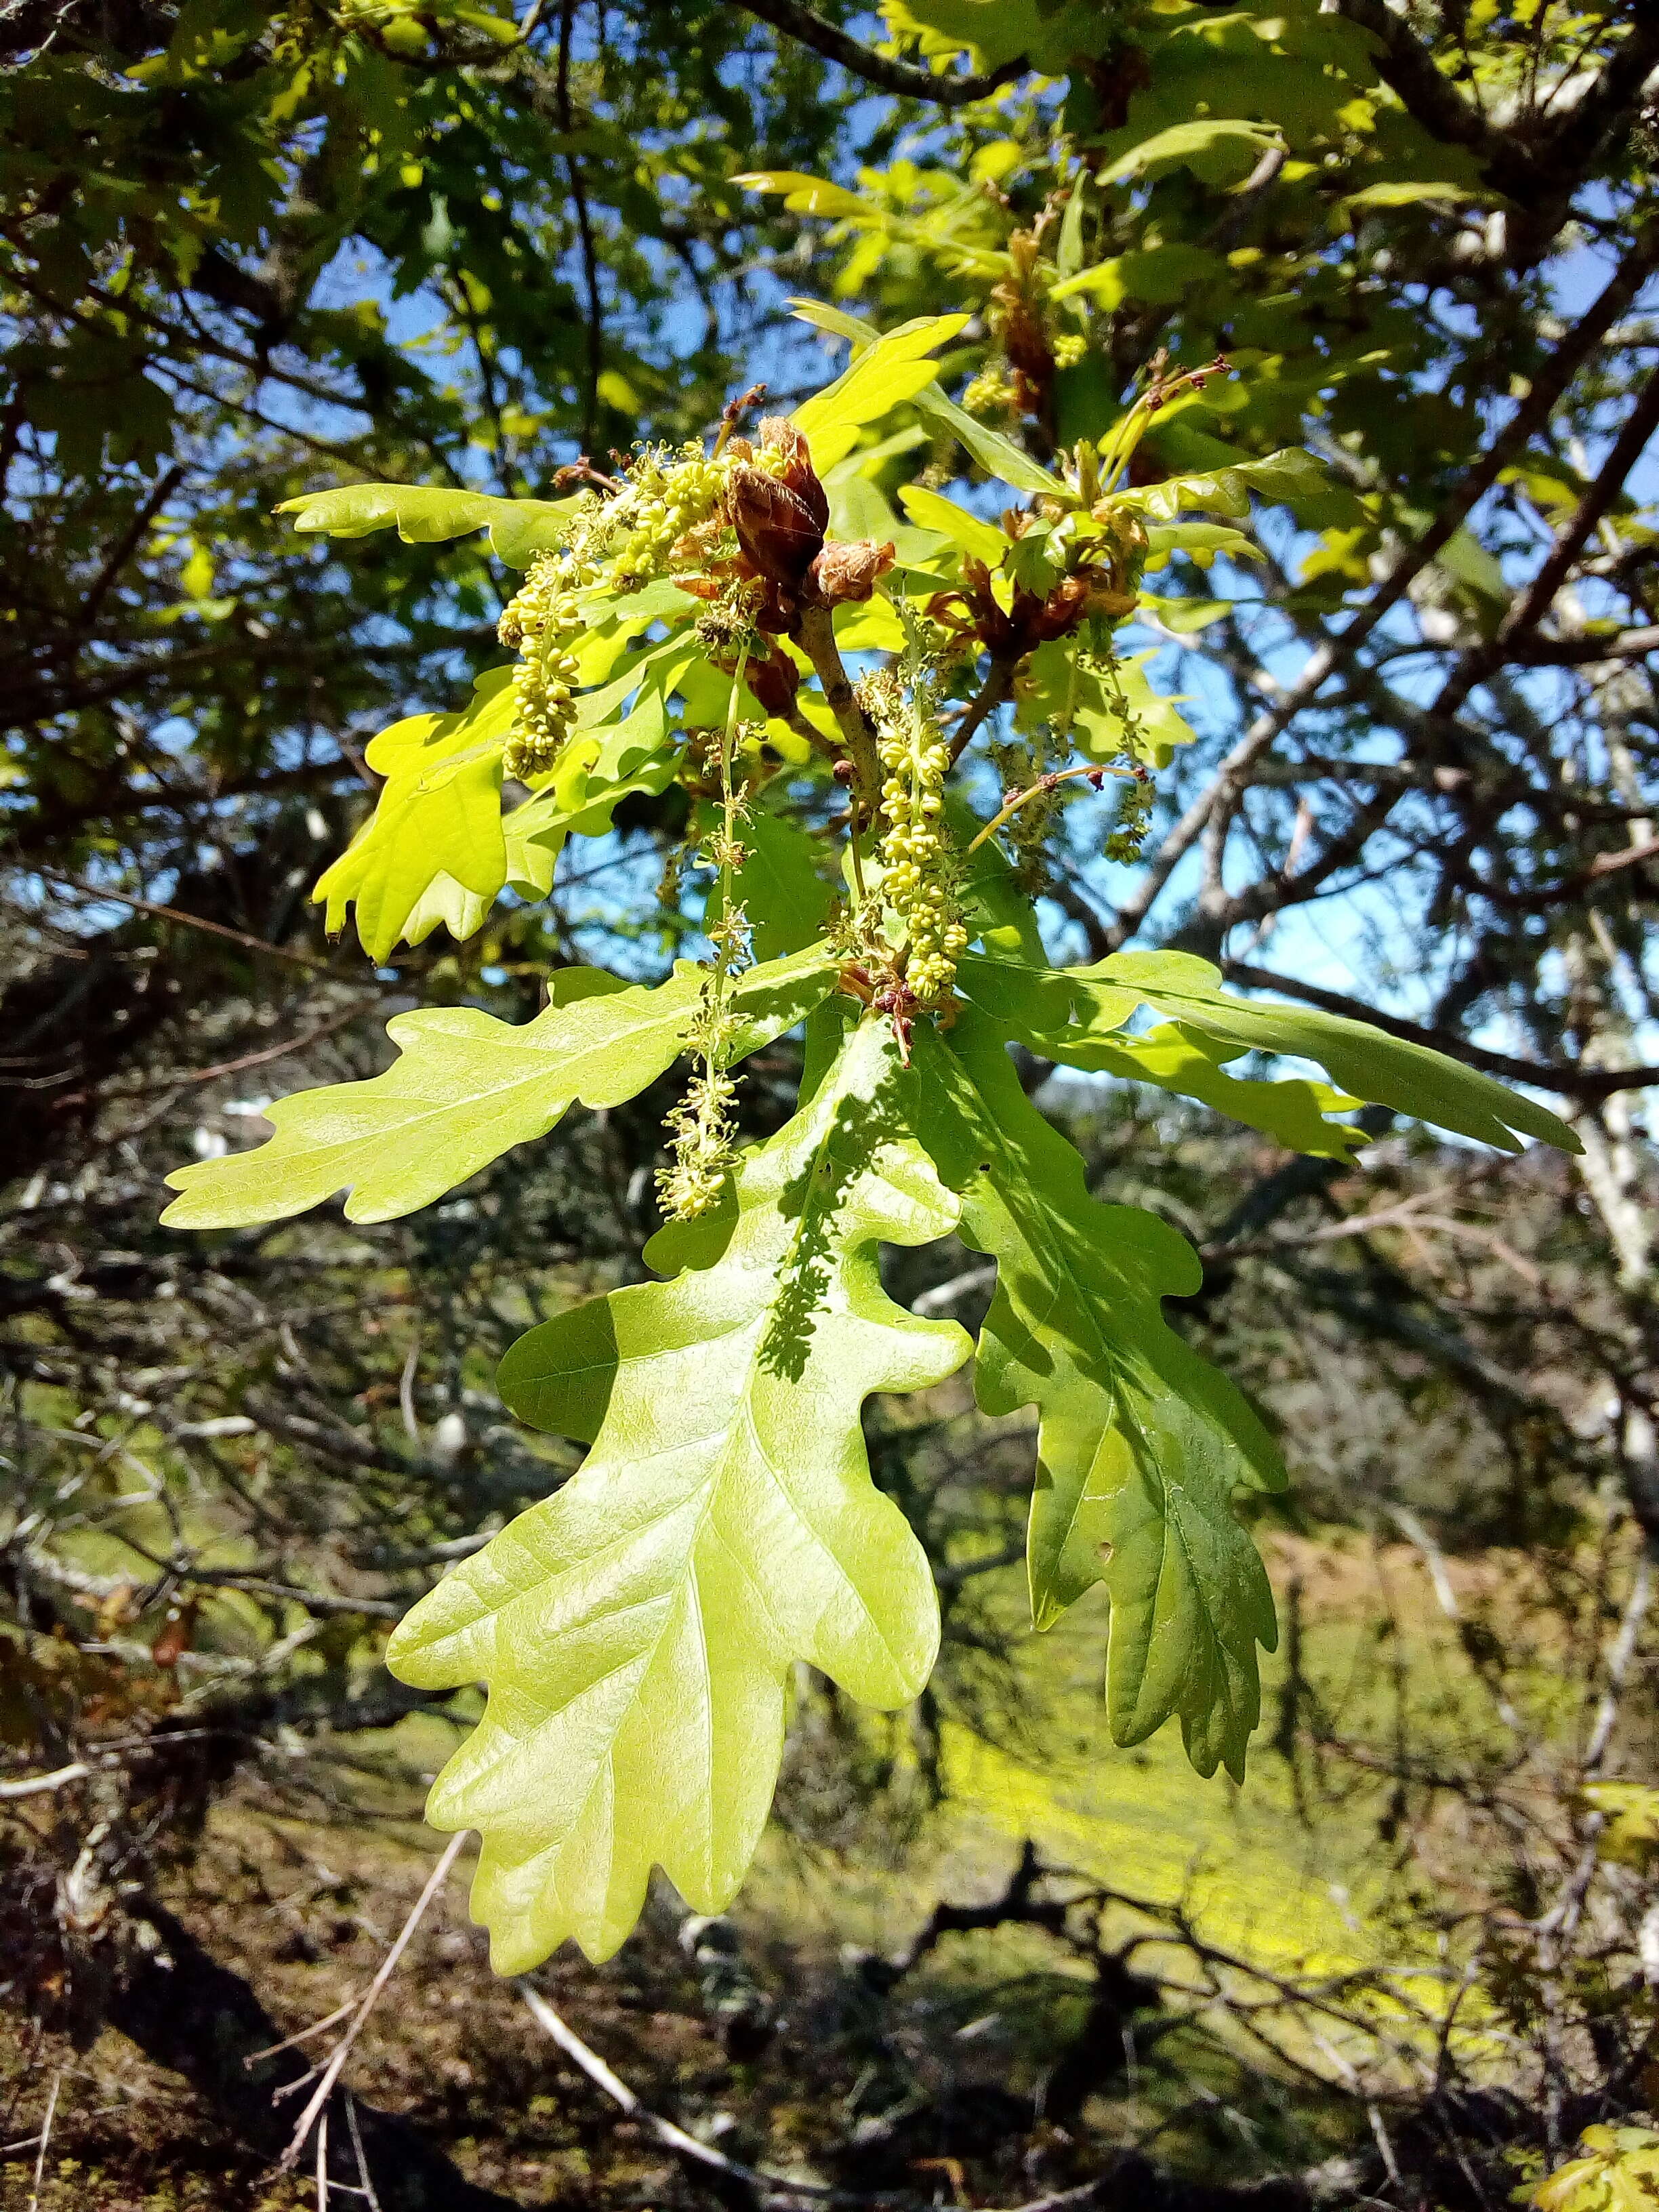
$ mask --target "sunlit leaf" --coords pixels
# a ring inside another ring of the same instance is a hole
[[[397,1218],[432,1202],[513,1147],[546,1134],[576,1100],[597,1109],[635,1097],[676,1060],[704,985],[703,970],[683,962],[665,984],[628,988],[604,971],[578,968],[550,974],[547,1009],[519,1028],[471,1007],[430,1008],[396,1016],[386,1030],[400,1057],[380,1077],[295,1094],[265,1110],[276,1133],[251,1152],[191,1164],[173,1172],[168,1182],[180,1192],[162,1218],[178,1229],[226,1228],[288,1218],[346,1189],[346,1218],[366,1222]],[[835,964],[821,949],[749,970],[734,990],[738,1057],[767,1042],[800,1019],[834,987]]]
[[[1009,438],[981,422],[949,398],[936,384],[928,384],[915,392],[914,403],[921,414],[949,427],[962,445],[987,473],[1018,489],[1049,496],[1061,495],[1065,490],[1060,481]],[[848,338],[860,350],[878,342],[879,332],[840,308],[796,298],[788,303],[798,319]]]
[[[502,1363],[501,1395],[525,1419],[594,1439],[586,1466],[557,1495],[523,1516],[420,1603],[394,1634],[386,1661],[400,1679],[433,1689],[483,1680],[490,1694],[483,1721],[435,1784],[428,1813],[439,1827],[476,1827],[483,1838],[472,1910],[489,1927],[497,1969],[522,1972],[572,1935],[595,1960],[609,1956],[633,1928],[657,1863],[696,1911],[723,1910],[744,1875],[767,1814],[781,1753],[787,1684],[795,1662],[816,1665],[864,1703],[894,1707],[916,1694],[933,1662],[939,1617],[926,1556],[896,1507],[872,1486],[859,1413],[872,1390],[909,1390],[942,1381],[967,1355],[969,1339],[954,1323],[914,1320],[880,1288],[876,1243],[923,1243],[949,1231],[957,1208],[894,1114],[895,1049],[884,1024],[866,1023],[799,1114],[741,1168],[733,1203],[690,1240],[697,1264],[672,1282],[628,1286],[530,1333]]]
[[[931,1030],[915,1040],[916,1125],[947,1183],[962,1195],[962,1241],[996,1259],[999,1284],[976,1354],[975,1389],[981,1407],[995,1414],[1036,1405],[1041,1424],[1028,1552],[1034,1620],[1043,1627],[1099,1582],[1111,1602],[1106,1675],[1108,1721],[1115,1742],[1134,1744],[1176,1716],[1193,1764],[1206,1775],[1221,1761],[1239,1776],[1261,1705],[1255,1646],[1277,1641],[1272,1596],[1259,1557],[1232,1510],[1236,1488],[1279,1488],[1284,1474],[1270,1439],[1230,1382],[1197,1357],[1162,1319],[1161,1298],[1191,1294],[1202,1280],[1197,1257],[1174,1229],[1139,1209],[1097,1204],[1086,1192],[1081,1159],[1026,1098],[996,1029],[969,1012],[946,1035]]]
[[[1083,1057],[1068,1057],[1067,1065],[1154,1085],[1173,1094],[1197,1101],[1267,1135],[1297,1153],[1347,1162],[1370,1140],[1364,1128],[1324,1117],[1352,1110],[1362,1102],[1325,1084],[1293,1077],[1273,1081],[1243,1081],[1224,1073],[1223,1062],[1237,1056],[1232,1047],[1172,1022],[1138,1036],[1120,1030],[1092,1040]]]
[[[355,538],[394,525],[405,543],[427,543],[447,540],[488,528],[492,550],[512,568],[526,568],[536,552],[554,548],[563,539],[576,499],[553,501],[514,500],[440,487],[373,483],[338,488],[283,501],[275,511],[294,515],[295,531]]]
[[[1001,529],[972,514],[954,501],[921,486],[912,484],[901,488],[900,502],[918,525],[938,532],[963,550],[994,568],[1000,567],[1013,543]]]
[[[1228,184],[1244,178],[1268,149],[1279,143],[1276,132],[1249,122],[1222,117],[1173,125],[1131,148],[1098,173],[1101,185],[1153,180],[1176,167],[1185,167],[1210,184]]]
[[[864,425],[873,423],[935,380],[936,368],[928,356],[965,327],[969,317],[959,314],[922,318],[881,337],[860,353],[839,379],[796,409],[793,421],[809,442],[815,467],[822,472],[851,452]]]
[[[348,848],[321,877],[312,896],[325,904],[326,926],[332,933],[343,928],[348,909],[355,905],[358,935],[371,961],[382,963],[402,937],[417,944],[452,912],[464,919],[471,911],[462,894],[479,902],[478,912],[498,895],[506,879],[506,849],[501,819],[501,751],[514,712],[509,669],[497,669],[479,678],[469,705],[453,715],[417,715],[396,724],[373,739],[365,754],[368,767],[386,779],[371,817]],[[441,876],[451,880],[456,893],[434,891]]]
[[[1571,1153],[1582,1149],[1574,1132],[1550,1110],[1484,1073],[1420,1044],[1395,1037],[1364,1022],[1311,1007],[1236,995],[1221,989],[1219,970],[1195,955],[1172,952],[1121,952],[1089,966],[1040,971],[1010,962],[971,958],[962,964],[960,984],[980,1006],[1037,1051],[1085,1066],[1095,1037],[1121,1029],[1141,1004],[1242,1054],[1254,1050],[1305,1058],[1322,1066],[1340,1087],[1365,1103],[1377,1103],[1508,1152],[1520,1151],[1520,1136],[1528,1134]]]

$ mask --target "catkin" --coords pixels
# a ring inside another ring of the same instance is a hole
[[[503,753],[504,773],[525,781],[544,775],[556,763],[573,726],[580,672],[574,649],[586,628],[582,592],[605,576],[616,589],[632,590],[669,573],[678,541],[720,514],[733,462],[728,456],[712,458],[695,441],[679,448],[641,447],[629,468],[624,488],[615,498],[580,508],[565,544],[556,552],[539,556],[497,626],[502,644],[518,648],[520,657],[514,675],[515,722]]]
[[[933,717],[931,685],[919,678],[907,697],[878,723],[878,752],[886,775],[882,787],[881,812],[884,825],[878,846],[882,896],[901,921],[906,934],[905,981],[913,997],[925,1004],[936,1003],[949,992],[969,936],[960,920],[955,860],[943,822],[943,789],[950,757]]]

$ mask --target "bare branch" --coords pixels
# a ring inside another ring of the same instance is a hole
[[[1142,882],[1109,931],[1114,951],[1133,938],[1184,854],[1202,834],[1213,812],[1229,806],[1249,768],[1314,700],[1331,675],[1350,660],[1382,618],[1406,594],[1412,581],[1448,543],[1486,491],[1545,425],[1574,376],[1607,330],[1627,308],[1659,260],[1659,222],[1642,231],[1618,271],[1534,378],[1527,398],[1422,536],[1401,553],[1372,596],[1341,631],[1315,651],[1294,685],[1255,720],[1224,758],[1208,788],[1192,802],[1147,865]]]

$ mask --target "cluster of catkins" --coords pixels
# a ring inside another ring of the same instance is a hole
[[[554,766],[571,729],[580,677],[573,648],[586,627],[581,594],[608,568],[617,587],[632,591],[669,572],[679,542],[721,511],[733,462],[730,456],[712,457],[695,441],[679,448],[643,447],[629,466],[623,490],[605,503],[595,501],[580,509],[564,545],[538,558],[498,624],[501,641],[521,653],[514,678],[515,722],[502,757],[505,774],[526,781],[544,775]]]
[[[969,935],[960,919],[955,860],[943,822],[945,780],[951,763],[934,715],[933,686],[928,678],[918,675],[907,694],[885,687],[876,696],[878,754],[886,774],[882,788],[883,830],[878,849],[883,897],[906,932],[905,981],[911,994],[921,1003],[935,1003],[949,991]]]
[[[572,647],[585,629],[580,593],[599,576],[598,564],[571,548],[558,552],[538,557],[523,586],[502,613],[498,627],[500,642],[520,653],[513,679],[515,703],[514,728],[503,751],[504,773],[526,781],[551,769],[570,731],[580,673]]]

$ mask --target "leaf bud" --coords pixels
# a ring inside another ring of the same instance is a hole
[[[728,501],[739,547],[756,571],[769,582],[797,591],[823,549],[829,512],[828,497],[812,467],[806,441],[791,422],[772,416],[761,423],[763,465],[740,461],[733,470]]]
[[[811,577],[822,599],[829,603],[866,602],[871,599],[877,580],[893,568],[896,551],[892,543],[866,539],[855,542],[827,542],[811,566]]]

